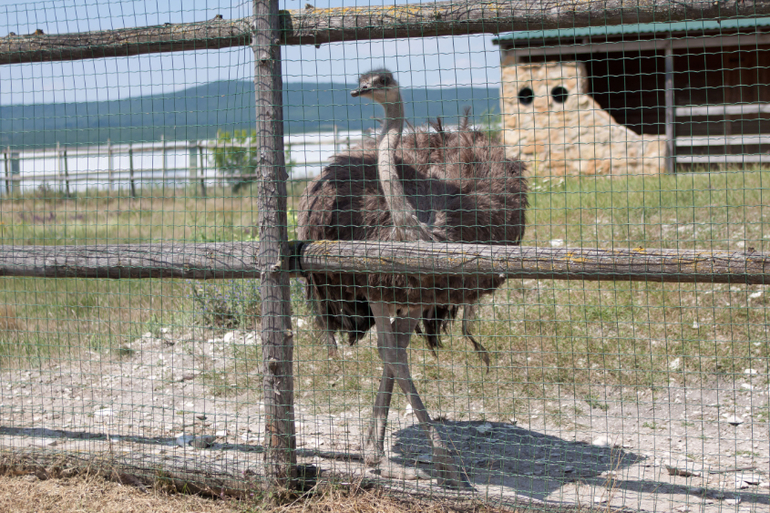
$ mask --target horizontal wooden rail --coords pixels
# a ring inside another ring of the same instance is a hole
[[[454,0],[433,3],[379,6],[325,8],[281,11],[281,45],[315,44],[360,40],[458,35],[590,26],[759,16],[770,14],[770,0],[727,0],[716,2],[712,0],[631,0],[554,1],[550,0],[493,0],[461,1]],[[36,34],[0,37],[0,64],[72,60],[181,51],[214,49],[250,45],[253,28],[251,17],[233,20],[216,19],[204,22],[55,35]]]
[[[481,245],[471,244],[393,243],[320,241],[306,244],[295,241],[291,243],[292,255],[279,265],[297,277],[303,272],[428,274],[433,275],[503,275],[509,278],[683,282],[770,284],[770,256],[753,251],[731,252],[637,248],[633,249],[555,248]],[[261,272],[257,265],[258,242],[234,242],[228,243],[185,244],[176,243],[78,246],[0,246],[0,276],[60,277],[65,278],[182,278],[191,279],[259,278]]]
[[[687,106],[675,107],[676,117],[705,116],[745,115],[770,114],[770,104],[766,103],[747,103],[740,104],[697,106]]]
[[[762,145],[766,145],[770,144],[770,135],[752,134],[742,134],[744,135],[720,136],[702,136],[680,137],[676,137],[676,145],[680,147],[735,146]]]
[[[717,165],[740,164],[770,163],[770,155],[752,154],[743,154],[739,155],[676,155],[676,163],[691,164]]]

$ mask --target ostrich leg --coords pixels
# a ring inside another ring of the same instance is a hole
[[[364,461],[367,466],[375,466],[380,463],[384,453],[384,440],[388,414],[394,386],[394,377],[389,366],[383,363],[383,372],[378,393],[376,397],[371,421],[365,445],[364,454]]]
[[[373,414],[364,449],[364,459],[367,466],[376,466],[381,460],[384,453],[384,444],[385,432],[395,379],[391,367],[385,363],[385,357],[382,350],[390,345],[381,343],[378,334],[378,343],[380,356],[383,363],[383,373],[373,409]],[[406,347],[409,343],[409,339],[419,320],[415,317],[400,317],[391,322],[391,333],[397,338],[396,347]],[[407,339],[402,341],[403,336]]]
[[[371,306],[378,332],[378,349],[385,368],[390,368],[390,372],[405,394],[433,448],[433,464],[440,485],[455,488],[471,488],[458,467],[451,452],[435,427],[416,389],[409,372],[407,349],[414,328],[419,320],[421,309],[417,308],[409,312],[407,316],[401,317],[391,325],[387,303],[372,302]],[[393,332],[396,327],[403,329],[411,327],[410,331]],[[384,435],[384,421],[381,433]],[[384,389],[382,382],[380,392]],[[379,394],[375,406],[380,398]],[[387,410],[383,413],[387,416]],[[379,439],[378,445],[382,443]]]

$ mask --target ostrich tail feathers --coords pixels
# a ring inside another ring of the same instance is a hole
[[[490,365],[489,351],[485,347],[476,340],[471,331],[470,326],[475,320],[475,306],[471,305],[465,305],[462,325],[462,330],[463,336],[471,342],[477,355],[486,366],[488,374]]]

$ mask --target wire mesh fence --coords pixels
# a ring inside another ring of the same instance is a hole
[[[540,509],[568,505],[663,511],[765,511],[770,500],[770,377],[766,280],[769,231],[764,229],[770,118],[770,20],[761,1],[725,16],[700,3],[687,14],[667,3],[619,20],[601,6],[547,15],[509,3],[316,6],[283,13],[278,39],[258,39],[271,31],[250,18],[266,5],[197,3],[184,11],[139,3],[120,3],[120,11],[92,4],[8,5],[0,29],[0,137],[3,176],[0,212],[0,458],[65,469],[98,464],[141,480],[168,479],[200,492],[243,494],[272,480],[269,456],[285,443],[294,480],[348,482],[364,479],[390,489],[439,496],[477,493],[486,500]]]

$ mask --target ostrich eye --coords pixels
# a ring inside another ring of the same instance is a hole
[[[518,96],[519,102],[523,105],[528,105],[532,103],[534,99],[534,92],[531,88],[527,87],[519,90]]]
[[[381,85],[387,85],[387,81],[386,77],[380,77],[380,79],[379,80]]]
[[[557,86],[552,89],[551,94],[555,102],[560,103],[560,104],[566,102],[569,94],[569,91],[565,88],[561,86]]]

